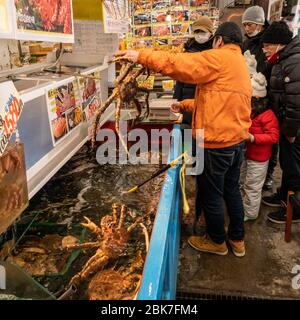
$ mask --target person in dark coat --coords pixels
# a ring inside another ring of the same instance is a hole
[[[189,52],[193,53],[211,49],[213,40],[212,38],[213,34],[213,22],[207,16],[203,16],[196,21],[192,24],[192,30],[195,37],[190,39],[185,43],[184,48],[185,52]],[[186,99],[193,99],[195,96],[196,85],[192,84],[185,83],[177,81],[175,86],[173,98],[178,101],[182,101]],[[184,124],[191,125],[192,121],[192,113],[184,112],[183,117],[182,123]]]
[[[262,45],[261,40],[264,33],[269,24],[265,18],[265,16],[263,8],[258,6],[252,6],[247,9],[244,13],[242,19],[242,23],[244,27],[245,31],[245,39],[243,43],[243,52],[249,50],[251,54],[255,56],[257,63],[256,73],[262,73],[266,77],[268,84],[270,78],[271,68],[267,61],[266,57],[262,49]]]
[[[286,215],[286,209],[283,203],[286,203],[288,191],[294,191],[296,200],[300,203],[300,40],[298,36],[293,37],[293,33],[283,20],[278,22],[273,22],[263,35],[263,49],[269,62],[273,65],[270,81],[270,87],[269,94],[271,105],[279,120],[280,126],[280,139],[279,143],[280,147],[279,158],[282,171],[282,179],[281,186],[278,192],[270,197],[263,197],[263,203],[273,207],[277,206],[280,207],[279,211],[273,212],[268,215],[268,219],[275,223],[285,223]],[[293,214],[293,222],[300,222],[300,210],[296,205]]]
[[[255,56],[256,62],[256,72],[264,75],[267,81],[267,89],[268,91],[270,79],[272,66],[268,62],[262,48],[262,44],[261,40],[269,24],[265,18],[265,14],[263,8],[259,6],[252,6],[247,9],[244,13],[242,18],[242,22],[245,30],[245,40],[243,43],[243,52],[245,53],[249,50],[251,54]],[[278,151],[278,144],[273,144],[272,155],[269,162],[268,171],[264,185],[264,189],[268,190],[272,189],[273,183],[273,176],[276,165],[277,167]]]

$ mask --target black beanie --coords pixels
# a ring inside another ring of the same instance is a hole
[[[222,36],[226,37],[236,44],[241,45],[243,41],[242,34],[241,30],[237,24],[233,22],[224,22],[218,27],[214,35],[215,36]]]
[[[293,33],[289,28],[287,24],[283,21],[275,21],[267,28],[263,35],[262,40],[263,43],[280,44],[286,44],[290,43],[293,37]]]

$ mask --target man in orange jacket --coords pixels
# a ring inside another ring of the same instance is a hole
[[[248,69],[241,50],[242,34],[238,26],[232,22],[224,22],[216,31],[213,43],[213,49],[197,53],[190,53],[174,54],[169,52],[146,49],[139,51],[130,50],[119,52],[115,55],[141,64],[157,72],[171,77],[176,80],[197,85],[195,99],[189,99],[172,105],[171,110],[175,112],[193,111],[193,135],[195,139],[200,129],[204,129],[204,169],[202,174],[197,177],[197,187],[201,200],[197,210],[203,210],[205,215],[207,235],[203,237],[193,236],[189,238],[189,244],[197,250],[222,255],[227,255],[228,251],[224,226],[224,208],[223,203],[225,199],[230,219],[228,231],[229,243],[235,255],[241,257],[245,255],[244,234],[244,211],[239,186],[240,168],[243,158],[244,141],[249,138],[248,131],[251,125],[250,115],[251,111],[251,99],[252,91]]]

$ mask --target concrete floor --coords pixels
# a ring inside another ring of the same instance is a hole
[[[292,289],[292,280],[294,276],[292,269],[296,264],[300,265],[300,224],[292,224],[292,240],[290,244],[284,241],[284,225],[275,225],[267,221],[266,214],[274,209],[262,205],[260,216],[255,222],[246,222],[245,226],[246,230],[246,256],[242,258],[236,258],[230,250],[228,256],[220,256],[199,252],[190,247],[187,242],[188,236],[192,234],[191,224],[194,217],[195,208],[194,204],[195,180],[192,176],[187,178],[187,189],[191,211],[188,217],[183,218],[180,255],[178,274],[178,298],[202,298],[206,295],[215,298],[234,298],[241,297],[246,298],[285,299],[300,299],[300,290]],[[277,169],[276,176],[276,186],[280,181],[280,173]]]

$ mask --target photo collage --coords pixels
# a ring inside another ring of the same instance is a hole
[[[53,142],[54,146],[65,137],[74,129],[84,121],[88,122],[90,127],[92,127],[92,122],[96,111],[102,103],[100,77],[100,71],[95,71],[85,76],[51,89],[47,93],[49,116]]]
[[[75,80],[49,90],[47,95],[48,101],[50,122],[54,145],[64,137],[82,122],[82,111],[78,93],[78,88],[77,81]]]
[[[168,49],[181,46],[181,48],[188,38],[192,36],[191,29],[191,24],[200,17],[205,15],[210,17],[213,21],[216,29],[219,22],[219,9],[211,6],[208,0],[164,0],[144,1],[142,0],[133,2],[132,34],[128,43],[128,47],[133,48],[155,47],[161,49]]]
[[[89,76],[85,78],[79,78],[79,87],[81,96],[83,115],[84,120],[89,123],[89,137],[91,137],[92,130],[92,126],[96,110],[101,106],[102,102],[101,87],[100,76],[100,71],[96,71],[89,74]]]

